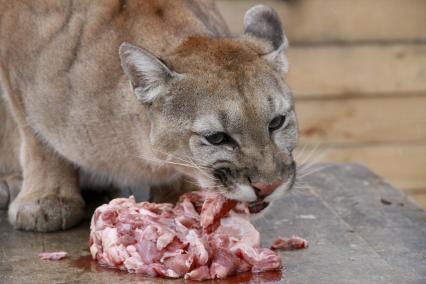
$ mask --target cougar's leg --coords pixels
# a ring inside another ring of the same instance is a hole
[[[9,211],[9,220],[17,229],[30,230],[45,232],[66,229],[76,224],[82,219],[85,205],[80,192],[78,176],[78,170],[74,168],[71,164],[58,157],[43,145],[32,135],[27,131],[23,131],[21,157],[21,161],[23,172],[23,181],[22,188],[15,200],[10,204]]]
[[[9,206],[8,213],[10,222],[18,229],[46,232],[69,228],[79,222],[83,216],[85,204],[80,192],[78,171],[71,164],[60,157],[44,143],[38,140],[28,122],[19,86],[11,84],[10,75],[0,63],[0,81],[2,90],[9,109],[15,120],[20,133],[19,154],[23,178],[21,190],[15,199]],[[9,188],[12,184],[7,183]]]
[[[6,209],[9,203],[10,198],[9,195],[9,189],[7,183],[4,181],[0,181],[0,209]]]
[[[19,160],[20,141],[20,137],[18,129],[14,119],[8,110],[6,104],[6,103],[0,88],[0,209],[6,209],[11,201],[15,198],[19,191],[22,184],[22,177],[21,168]]]
[[[9,204],[15,199],[19,192],[21,188],[22,184],[22,178],[19,174],[15,176],[11,176],[4,179],[0,181],[0,209],[7,209]]]

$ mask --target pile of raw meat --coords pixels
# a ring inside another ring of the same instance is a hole
[[[278,254],[267,248],[260,248],[259,233],[250,222],[248,210],[244,204],[229,200],[216,193],[207,191],[199,191],[183,195],[176,206],[169,204],[157,204],[145,202],[136,203],[134,198],[119,198],[97,208],[92,218],[89,246],[92,256],[102,265],[145,275],[196,280],[223,278],[233,274],[250,271],[257,272],[280,269],[281,265],[281,260]],[[274,248],[298,248],[307,247],[307,242],[301,239],[294,238],[277,240]]]

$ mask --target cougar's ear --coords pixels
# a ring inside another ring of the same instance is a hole
[[[267,51],[263,56],[266,59],[276,64],[280,71],[285,73],[288,69],[288,61],[283,51],[288,47],[288,41],[284,33],[282,25],[279,17],[275,10],[265,5],[256,5],[247,11],[244,18],[244,35],[258,39],[268,46]]]
[[[144,49],[128,43],[122,43],[119,49],[119,56],[120,54],[122,68],[129,79],[134,93],[138,100],[145,103],[152,103],[155,99],[164,94],[167,93],[167,82],[173,78],[174,74],[162,61],[146,50]]]

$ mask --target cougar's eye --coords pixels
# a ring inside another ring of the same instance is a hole
[[[277,130],[282,127],[285,121],[286,117],[284,115],[280,115],[271,120],[268,127],[270,132]]]
[[[218,132],[207,136],[205,136],[205,138],[210,144],[214,145],[218,145],[226,143],[230,141],[230,139],[228,135],[222,132]]]

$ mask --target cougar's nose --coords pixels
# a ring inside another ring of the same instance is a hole
[[[264,197],[270,195],[278,186],[282,184],[282,179],[275,179],[271,184],[259,182],[252,182],[251,184],[254,189],[258,197]]]

